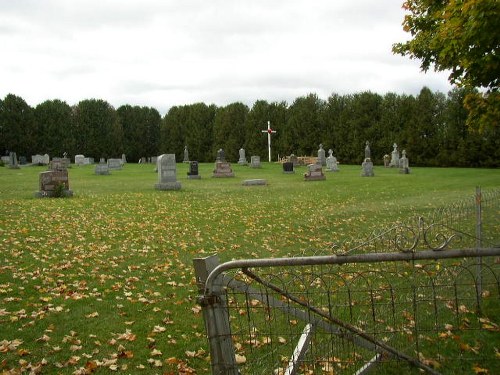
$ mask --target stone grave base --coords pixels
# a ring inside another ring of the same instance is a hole
[[[212,177],[219,178],[234,177],[234,174],[231,168],[231,167],[230,163],[226,162],[216,162]]]
[[[96,165],[95,170],[95,174],[98,175],[110,175],[110,173],[109,169],[107,165]]]
[[[410,169],[408,168],[401,168],[399,171],[400,174],[410,174]]]
[[[190,179],[201,179],[201,175],[187,175],[187,178]]]
[[[177,181],[176,182],[160,183],[155,184],[155,189],[164,191],[167,190],[180,190],[181,188],[181,183]]]
[[[307,181],[317,181],[326,180],[326,176],[324,175],[304,175],[304,180]]]
[[[212,176],[212,177],[217,178],[234,177],[234,173],[232,172],[224,173],[220,173],[214,172]]]
[[[248,180],[244,180],[242,184],[244,186],[254,186],[263,185],[267,185],[267,180],[263,179],[250,179]]]
[[[34,193],[34,197],[37,198],[46,198],[44,197],[50,198],[55,197],[55,192],[53,191],[39,191]],[[63,193],[63,197],[72,197],[73,195],[73,191],[71,190],[63,190],[62,195]]]

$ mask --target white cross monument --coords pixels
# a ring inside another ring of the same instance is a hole
[[[268,135],[268,150],[269,162],[271,162],[271,134],[277,133],[276,132],[276,131],[271,129],[270,125],[270,121],[268,121],[266,130],[262,130],[263,133],[267,133]]]

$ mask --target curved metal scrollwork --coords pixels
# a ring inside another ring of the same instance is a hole
[[[419,250],[428,250],[441,251],[449,248],[450,244],[462,240],[464,233],[445,224],[432,222],[434,223],[427,224],[421,216],[412,222],[406,223],[399,223],[387,230],[372,234],[368,240],[357,244],[353,241],[347,241],[339,245],[334,245],[331,249],[335,251],[336,255],[344,255],[356,253],[391,252],[401,252],[408,253],[415,252]]]
[[[425,247],[428,249],[436,251],[440,251],[445,250],[449,246],[452,241],[459,241],[463,238],[460,233],[455,231],[447,226],[443,224],[435,224],[430,224],[430,225],[423,229],[423,239]]]

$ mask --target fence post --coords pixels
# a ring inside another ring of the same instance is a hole
[[[199,302],[201,306],[205,325],[205,330],[208,334],[209,345],[211,360],[212,375],[235,375],[239,374],[235,356],[235,352],[232,340],[229,322],[229,315],[223,286],[215,281],[213,290],[210,295],[205,295],[205,281],[210,273],[220,262],[217,254],[206,258],[197,258],[193,260],[197,285],[199,294]]]
[[[482,200],[481,187],[477,186],[475,195],[476,209],[476,247],[481,250],[482,247]],[[482,258],[480,255],[477,259],[477,283],[476,281],[477,289],[477,306],[479,313],[481,310],[482,288]]]

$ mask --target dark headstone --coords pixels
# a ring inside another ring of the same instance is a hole
[[[283,173],[287,173],[290,174],[295,173],[294,169],[294,165],[292,161],[283,163]]]
[[[190,161],[189,164],[189,170],[187,173],[188,179],[200,179],[201,177],[201,175],[199,175],[199,168],[198,161]]]

